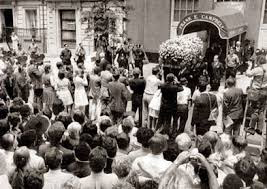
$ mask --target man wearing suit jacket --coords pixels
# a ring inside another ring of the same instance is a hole
[[[210,114],[213,109],[218,108],[217,100],[215,95],[211,93],[207,92],[207,88],[208,82],[201,82],[198,87],[201,94],[200,95],[196,97],[193,111],[192,124],[192,125],[196,125],[196,131],[197,135],[203,135],[208,131],[209,131],[211,126],[216,125],[215,120],[209,120]]]
[[[228,116],[233,120],[233,124],[226,128],[225,129],[225,133],[232,135],[232,131],[235,136],[237,136],[239,133],[240,127],[242,122],[243,114],[243,93],[242,89],[238,88],[235,87],[235,79],[230,77],[226,81],[227,90],[226,91],[224,94],[223,111],[223,117],[227,117]]]
[[[110,82],[108,85],[108,89],[110,97],[110,106],[113,122],[117,124],[122,118],[123,116],[123,114],[126,110],[125,102],[127,102],[127,93],[125,85],[120,82],[119,81],[120,74],[117,70],[113,75],[114,81]]]
[[[183,88],[178,82],[175,78],[174,74],[171,73],[167,75],[166,79],[166,83],[163,84],[158,87],[161,89],[162,94],[161,105],[159,115],[159,119],[157,128],[163,128],[162,133],[164,134],[168,134],[169,136],[173,136],[174,132],[172,132],[177,130],[177,121],[176,123],[174,122],[172,127],[171,124],[171,120],[178,120],[176,119],[177,113],[177,92],[183,91]]]

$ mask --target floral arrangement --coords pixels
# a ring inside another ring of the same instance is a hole
[[[182,35],[175,39],[170,39],[160,45],[160,49],[159,52],[160,58],[164,65],[177,66],[181,64],[191,64],[192,60],[196,57],[201,54],[203,48],[203,44],[202,40],[198,37],[194,37],[185,35]]]

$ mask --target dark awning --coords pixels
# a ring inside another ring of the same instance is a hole
[[[244,18],[244,16],[239,10],[231,9],[224,9],[220,8],[222,9],[215,9],[210,11],[204,12],[196,12],[188,15],[183,18],[179,24],[177,28],[177,34],[180,35],[184,34],[186,27],[196,22],[204,22],[212,24],[218,28],[219,34],[222,39],[229,39],[233,37],[242,33],[246,32],[247,28],[247,24]]]

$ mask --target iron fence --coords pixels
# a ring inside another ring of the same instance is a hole
[[[38,46],[42,52],[42,53],[46,53],[47,51],[47,29],[45,28],[27,28],[9,27],[3,27],[2,34],[1,39],[2,37],[3,42],[8,42],[6,43],[10,44],[12,43],[11,36],[12,32],[15,32],[17,35],[19,39],[19,41],[24,49],[28,48],[29,44],[31,43],[32,39],[34,39]]]

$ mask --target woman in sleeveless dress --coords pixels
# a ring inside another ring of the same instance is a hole
[[[70,112],[71,110],[71,106],[73,103],[73,99],[69,89],[70,89],[70,81],[66,78],[65,77],[65,73],[61,71],[60,71],[58,75],[57,88],[57,94],[58,98],[62,100],[64,105],[67,112]]]
[[[85,86],[89,85],[86,77],[83,72],[84,71],[77,71],[74,80],[75,89],[74,96],[74,100],[75,108],[79,108],[80,110],[84,112],[85,108],[88,104],[88,100],[87,95],[85,90]]]

